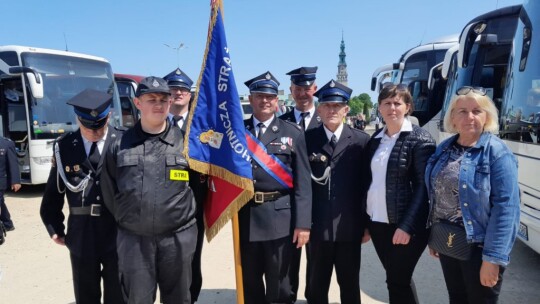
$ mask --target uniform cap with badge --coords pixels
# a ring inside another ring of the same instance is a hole
[[[167,81],[168,86],[171,88],[176,87],[180,88],[184,88],[188,90],[191,90],[191,86],[193,85],[193,81],[179,68],[176,69],[162,78]]]
[[[330,102],[347,104],[348,103],[352,93],[352,89],[351,89],[344,85],[332,79],[332,80],[327,83],[314,94],[318,99],[318,103]]]
[[[268,71],[260,75],[245,82],[245,84],[249,89],[251,93],[261,93],[274,95],[278,95],[278,89],[280,82]]]
[[[153,76],[149,76],[141,80],[139,84],[135,93],[135,97],[139,97],[145,94],[154,93],[170,95],[169,87],[166,81],[162,78]]]
[[[67,101],[67,104],[72,105],[77,116],[80,122],[84,127],[95,130],[102,128],[106,124],[112,101],[112,95],[104,92],[91,89],[86,89],[73,97]]]
[[[316,74],[318,67],[316,66],[314,67],[301,67],[293,70],[287,73],[287,75],[290,75],[291,80],[295,85],[300,86],[310,86],[315,82],[316,78]]]

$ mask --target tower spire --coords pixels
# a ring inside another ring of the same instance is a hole
[[[347,65],[345,60],[346,56],[345,49],[344,35],[344,31],[342,29],[342,38],[340,47],[339,60],[338,66],[337,81],[346,86],[348,86],[348,80]]]

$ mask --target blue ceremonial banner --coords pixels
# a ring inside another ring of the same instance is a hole
[[[221,1],[213,1],[211,18],[209,26],[208,39],[201,72],[198,81],[196,95],[189,113],[184,153],[187,157],[191,168],[199,172],[209,175],[209,189],[208,198],[204,206],[206,234],[209,241],[253,196],[252,170],[246,141],[242,110],[234,78],[228,46],[226,40],[220,4]]]

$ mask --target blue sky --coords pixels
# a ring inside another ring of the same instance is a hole
[[[336,77],[342,30],[345,37],[349,82],[354,94],[367,93],[376,98],[369,88],[372,72],[379,66],[397,61],[403,52],[423,42],[428,42],[439,37],[459,33],[470,19],[494,9],[517,4],[522,4],[523,0],[387,0],[383,1],[367,0],[224,0],[225,28],[239,94],[248,93],[243,82],[268,70],[272,72],[281,83],[281,87],[288,94],[289,78],[284,73],[301,66],[318,66],[318,87]],[[0,45],[20,45],[65,50],[64,34],[69,50],[104,57],[109,60],[115,72],[130,74],[164,76],[178,66],[195,81],[199,76],[206,40],[210,10],[208,0],[156,0],[152,1],[104,0],[83,1],[69,0],[19,0],[3,4],[2,23],[0,30]],[[188,47],[177,51],[164,45],[178,46],[181,42]]]

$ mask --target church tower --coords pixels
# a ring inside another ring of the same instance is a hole
[[[343,35],[343,31],[342,34],[342,38],[340,48],[341,50],[339,56],[338,70],[337,77],[337,81],[342,84],[346,86],[348,86],[348,80],[347,65],[345,59],[346,55],[345,50],[345,45]]]

